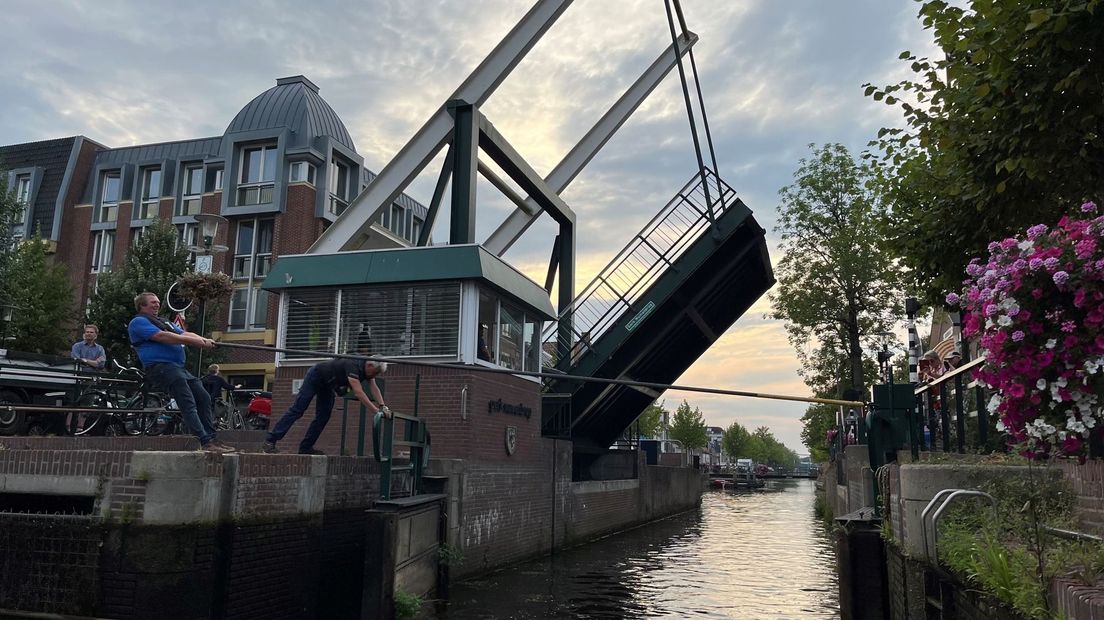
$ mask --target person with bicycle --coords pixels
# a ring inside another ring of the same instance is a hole
[[[128,324],[129,338],[146,370],[148,379],[175,399],[183,420],[198,438],[205,450],[222,453],[233,452],[234,448],[221,443],[211,422],[211,399],[199,380],[185,369],[185,345],[200,348],[215,348],[214,341],[194,333],[185,331],[176,325],[162,320],[158,315],[161,305],[157,294],[144,291],[135,297],[135,307],[138,313]]]
[[[264,453],[278,453],[276,443],[284,437],[296,421],[302,416],[313,400],[317,398],[315,416],[299,445],[298,454],[323,455],[314,446],[328,422],[334,405],[335,396],[343,396],[349,389],[360,402],[372,412],[381,412],[387,417],[391,417],[391,410],[385,405],[375,377],[387,370],[388,363],[372,359],[357,359],[339,358],[316,364],[307,371],[294,402],[277,423],[261,447]],[[361,384],[366,379],[369,383],[369,388],[376,403],[368,397]]]

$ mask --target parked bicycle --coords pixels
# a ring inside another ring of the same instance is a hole
[[[225,399],[221,397],[215,399],[212,403],[212,412],[215,418],[213,423],[217,431],[233,430],[238,430],[246,428],[245,418],[239,405],[237,404],[239,399],[244,393],[237,390],[228,390],[229,398]]]
[[[103,408],[104,412],[80,412],[75,414],[70,428],[74,435],[103,435],[107,436],[138,435],[149,432],[168,403],[163,395],[146,391],[144,373],[136,367],[125,367],[114,361],[117,372],[113,375],[96,375],[81,389],[74,402],[78,408]]]

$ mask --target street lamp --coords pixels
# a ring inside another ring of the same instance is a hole
[[[220,215],[201,213],[194,216],[199,228],[199,240],[203,245],[191,245],[188,249],[196,254],[195,261],[195,273],[210,274],[213,270],[213,255],[228,251],[228,246],[214,243],[220,226],[229,223],[227,219]],[[200,299],[199,314],[199,335],[203,336],[205,329],[205,307],[206,299]],[[197,351],[195,376],[200,376],[202,371],[202,362],[203,352],[201,348]]]

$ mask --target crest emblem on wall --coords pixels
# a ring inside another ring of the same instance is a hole
[[[506,451],[508,455],[512,455],[515,453],[517,446],[517,426],[507,426],[505,430],[505,441]]]

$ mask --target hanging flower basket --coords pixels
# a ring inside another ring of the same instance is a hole
[[[1099,432],[1104,422],[1104,253],[1104,216],[1098,216],[1095,203],[1082,204],[1079,215],[1063,217],[1053,231],[1041,223],[1028,229],[1025,236],[990,243],[987,263],[975,258],[968,266],[963,295],[949,294],[946,302],[963,308],[964,336],[978,336],[985,362],[974,375],[995,392],[986,407],[1001,418],[997,426],[1029,457],[1051,454],[1081,455],[1092,432]]]
[[[201,302],[220,301],[229,297],[233,291],[233,280],[225,273],[199,273],[193,272],[183,275],[179,281],[178,290],[180,295],[185,298]]]

